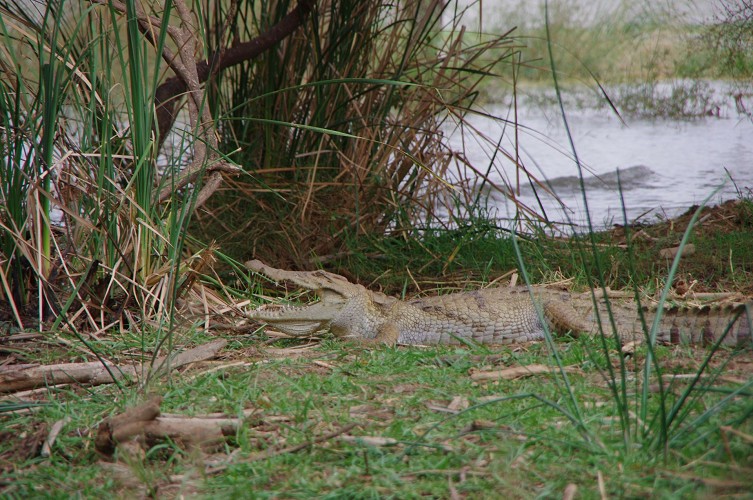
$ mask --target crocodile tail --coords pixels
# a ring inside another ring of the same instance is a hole
[[[613,308],[616,327],[623,340],[644,340],[647,332],[655,335],[656,342],[662,344],[690,344],[708,346],[718,343],[729,346],[751,346],[751,335],[753,320],[753,303],[731,303],[729,304],[712,304],[700,306],[670,306],[663,309],[656,331],[652,332],[658,310],[649,306],[642,306],[641,311],[644,322],[641,322],[639,315],[619,306]],[[599,310],[603,313],[602,309],[601,304]]]
[[[734,346],[753,346],[751,342],[751,333],[753,329],[753,303],[738,303],[706,305],[698,307],[673,307],[664,311],[660,322],[660,327],[657,333],[657,341],[669,344],[697,344],[709,346],[719,342],[723,345]]]

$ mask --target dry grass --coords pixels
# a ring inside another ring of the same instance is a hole
[[[238,258],[257,256],[278,263],[303,263],[311,256],[344,251],[346,237],[403,229],[420,220],[430,220],[439,208],[453,210],[472,203],[473,191],[466,186],[452,186],[447,180],[456,165],[465,168],[463,155],[453,151],[447,143],[447,128],[461,122],[477,95],[478,83],[499,61],[510,57],[516,49],[506,35],[484,40],[464,32],[461,15],[446,22],[444,3],[411,1],[394,4],[367,1],[348,8],[337,2],[319,3],[317,21],[259,64],[239,69],[219,86],[229,117],[222,127],[226,145],[249,175],[239,179],[199,217],[201,230],[222,242],[222,247]]]
[[[101,5],[69,15],[63,2],[50,2],[46,16],[32,16],[13,1],[0,3],[3,51],[14,55],[14,47],[23,47],[23,66],[19,55],[0,67],[4,84],[0,90],[0,150],[4,159],[0,167],[0,198],[4,206],[0,211],[0,296],[9,302],[14,327],[69,332],[86,345],[85,332],[95,338],[110,330],[124,332],[155,327],[159,330],[171,322],[173,302],[185,289],[185,284],[206,260],[189,258],[183,251],[184,230],[195,203],[207,197],[221,171],[234,169],[218,158],[214,124],[198,81],[193,80],[199,43],[192,33],[193,17],[181,1],[174,4],[179,13],[170,19],[176,24],[160,27],[158,15],[170,17],[169,12],[129,12],[123,4]],[[160,57],[177,70],[179,77],[191,82],[186,126],[190,140],[183,144],[185,155],[159,168],[153,128],[155,75],[161,73]],[[178,50],[173,52],[157,34],[164,34]],[[200,192],[200,178],[206,172],[208,181]],[[154,35],[145,38],[139,28]]]

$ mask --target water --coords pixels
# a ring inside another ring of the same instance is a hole
[[[616,19],[626,23],[642,24],[648,22],[672,22],[695,25],[707,22],[724,12],[717,0],[663,0],[659,2],[644,0],[639,1],[613,0],[547,0],[551,19],[561,19],[577,20],[577,27],[590,27],[606,22],[612,22]],[[516,26],[523,28],[532,27],[540,27],[544,25],[545,0],[485,0],[481,2],[474,0],[458,0],[459,8],[468,8],[464,17],[464,23],[468,29],[491,32]],[[455,10],[451,8],[447,15],[451,16]]]
[[[702,202],[711,195],[710,204],[738,197],[738,190],[749,195],[753,184],[753,124],[749,118],[736,113],[733,105],[722,108],[722,117],[707,117],[684,121],[668,120],[628,119],[625,125],[608,110],[580,109],[566,110],[577,154],[584,169],[584,179],[591,218],[596,226],[623,222],[622,207],[617,179],[618,168],[628,220],[650,221],[657,216],[673,217]],[[523,165],[540,180],[546,181],[562,202],[537,189],[549,220],[585,224],[585,208],[578,178],[578,171],[559,111],[553,107],[524,106],[518,110],[520,159]],[[513,129],[498,120],[474,116],[469,119],[479,131],[496,142],[502,134],[502,147],[514,157],[515,147]],[[512,161],[498,154],[488,178],[497,185],[515,186],[516,170]],[[485,172],[490,164],[491,148],[482,143],[470,144],[466,141],[466,154],[471,164]],[[514,216],[515,208],[503,194],[487,188],[490,207],[500,218]],[[522,177],[519,201],[541,213],[536,196]],[[493,105],[484,110],[497,117],[509,116],[509,106]],[[453,146],[460,148],[459,133],[452,136]]]

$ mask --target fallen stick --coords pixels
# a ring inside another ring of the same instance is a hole
[[[400,443],[397,439],[380,436],[359,436],[343,435],[339,439],[347,443],[357,445],[365,445],[375,447],[385,447],[394,446]]]
[[[243,411],[244,418],[234,418],[217,414],[190,417],[177,415],[161,416],[159,407],[161,402],[161,397],[154,397],[148,401],[100,423],[95,440],[95,449],[106,456],[113,455],[117,446],[122,445],[128,447],[134,445],[147,449],[155,444],[168,438],[189,447],[210,447],[225,440],[229,436],[234,436],[244,421],[246,414],[251,414],[253,410]]]
[[[40,454],[41,456],[46,458],[51,456],[52,451],[51,450],[56,440],[64,425],[70,421],[70,417],[66,417],[62,419],[55,422],[52,427],[49,433],[42,446]]]
[[[226,344],[227,340],[218,340],[184,351],[178,354],[158,358],[153,365],[148,363],[129,365],[118,365],[107,362],[107,367],[100,361],[51,365],[39,365],[35,366],[25,365],[20,369],[12,365],[0,367],[0,393],[7,393],[48,386],[71,383],[94,385],[112,383],[116,380],[144,377],[148,374],[158,374],[168,369],[174,369],[195,362],[213,358]]]

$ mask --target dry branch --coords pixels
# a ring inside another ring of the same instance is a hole
[[[364,445],[374,447],[387,447],[397,445],[401,443],[397,439],[381,436],[360,436],[344,435],[339,438],[346,443],[357,445]]]
[[[174,182],[159,192],[155,199],[156,204],[163,202],[174,192],[197,180],[205,169],[209,174],[209,180],[199,194],[199,207],[218,188],[221,181],[221,172],[239,174],[242,169],[223,161],[216,161],[218,154],[217,140],[212,119],[201,83],[205,82],[210,73],[206,61],[196,61],[194,54],[200,51],[200,43],[196,37],[191,15],[183,0],[175,0],[174,5],[182,24],[180,28],[170,25],[166,26],[167,33],[178,48],[177,54],[165,46],[161,47],[161,56],[176,75],[160,86],[156,91],[157,125],[160,130],[158,149],[175,121],[175,98],[187,91],[190,125],[197,139],[193,142],[193,159]],[[157,38],[155,34],[163,22],[155,16],[148,15],[137,5],[136,16],[140,29],[151,43],[156,46]],[[95,0],[99,3],[107,4],[121,13],[127,13],[126,5],[117,1]],[[161,106],[160,95],[162,87],[176,93],[165,96],[169,101]],[[160,109],[166,109],[168,114],[160,118]],[[163,125],[162,120],[170,121]]]
[[[177,416],[160,416],[161,397],[155,397],[141,405],[106,420],[100,424],[95,441],[95,449],[104,455],[111,456],[118,445],[127,445],[138,444],[144,449],[168,438],[190,447],[211,447],[223,441],[226,437],[235,435],[244,419],[215,414],[191,417]]]
[[[52,448],[58,436],[65,424],[66,424],[70,421],[70,417],[66,417],[62,419],[55,422],[51,428],[49,433],[42,446],[40,454],[43,457],[50,457],[52,452]]]
[[[127,378],[136,378],[145,376],[150,373],[158,373],[170,369],[174,369],[195,362],[213,358],[228,342],[224,340],[217,340],[174,355],[159,358],[152,364],[148,363],[128,365],[104,364],[98,361],[79,363],[71,363],[43,366],[32,366],[26,365],[20,369],[13,365],[0,368],[0,393],[5,393],[31,389],[39,387],[71,383],[91,385],[97,385],[110,383]]]
[[[199,82],[206,82],[210,76],[239,63],[254,59],[277,44],[290,35],[302,24],[313,7],[313,0],[300,0],[295,8],[279,22],[252,40],[236,44],[231,47],[220,50],[211,60],[206,60],[195,63]],[[162,83],[155,91],[155,100],[160,146],[171,129],[177,116],[175,109],[176,102],[188,89],[187,83],[180,76],[174,76]]]

